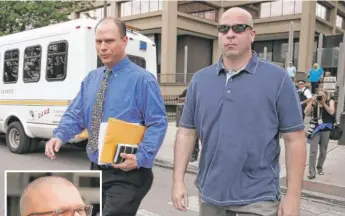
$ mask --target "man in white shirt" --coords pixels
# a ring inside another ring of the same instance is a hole
[[[296,67],[292,65],[294,64],[291,62],[289,62],[289,64],[287,68],[286,69],[287,72],[289,76],[292,80],[293,82],[294,80],[294,79],[296,72]]]
[[[302,110],[303,120],[305,116],[304,111],[304,110],[309,101],[312,100],[312,96],[311,91],[307,88],[305,87],[305,83],[307,83],[303,80],[299,80],[297,81],[298,89],[298,93],[300,98]]]

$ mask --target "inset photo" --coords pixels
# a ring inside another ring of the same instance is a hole
[[[56,215],[101,216],[101,199],[102,195],[101,186],[101,171],[45,171],[21,171],[14,170],[10,171],[5,171],[5,214],[8,216],[49,216]]]

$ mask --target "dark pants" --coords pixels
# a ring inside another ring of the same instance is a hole
[[[311,92],[312,94],[316,94],[316,93],[318,86],[319,82],[311,82]]]
[[[127,172],[125,172],[119,169],[111,168],[106,168],[103,166],[99,166],[91,162],[91,170],[102,170],[102,200],[103,216],[135,216],[138,209],[142,200],[146,195],[150,189],[152,185],[153,181],[153,176],[152,169],[141,168]]]
[[[303,105],[301,106],[302,112],[303,121],[305,118],[305,114],[304,109],[305,111],[306,106]]]

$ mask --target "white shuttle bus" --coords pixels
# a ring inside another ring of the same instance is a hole
[[[21,154],[37,151],[38,141],[50,139],[54,128],[56,128],[64,112],[79,90],[82,81],[88,72],[102,65],[97,56],[95,48],[95,27],[98,21],[90,19],[79,19],[0,37],[0,133],[5,133],[6,143],[11,152]],[[126,33],[129,38],[126,51],[130,59],[135,63],[149,71],[157,78],[156,59],[156,48],[154,42],[145,36],[129,28]],[[77,143],[83,141],[80,139],[72,139],[70,143]]]

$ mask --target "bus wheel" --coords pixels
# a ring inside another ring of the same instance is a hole
[[[22,126],[20,122],[12,122],[9,126],[7,130],[6,137],[6,143],[9,149],[12,153],[21,154],[26,153],[29,151],[30,145],[30,138],[26,135]]]
[[[28,151],[28,152],[32,153],[36,153],[39,149],[40,145],[40,140],[36,139],[30,139],[30,147]]]

